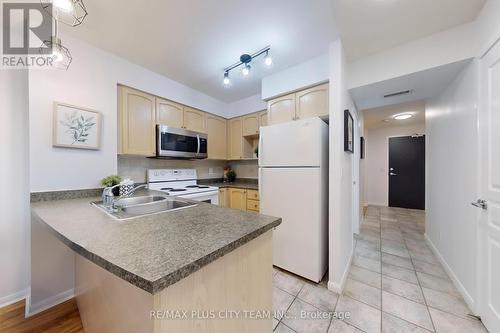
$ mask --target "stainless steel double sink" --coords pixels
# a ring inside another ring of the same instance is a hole
[[[103,205],[102,201],[91,203],[106,212],[116,219],[121,220],[129,219],[148,215],[177,210],[196,206],[196,203],[188,200],[184,200],[172,197],[150,194],[151,195],[146,195],[122,198],[115,201],[112,209],[108,209]]]

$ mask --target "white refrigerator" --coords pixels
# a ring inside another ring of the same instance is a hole
[[[328,125],[318,117],[264,127],[260,128],[259,156],[259,173],[260,213],[268,215],[282,217],[282,224],[275,229],[273,239],[273,264],[281,268],[315,282],[320,282],[328,267]]]

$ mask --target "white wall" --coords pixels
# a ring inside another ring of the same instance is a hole
[[[408,136],[416,133],[421,134],[425,134],[425,123],[407,126],[396,126],[368,129],[365,131],[366,157],[364,161],[365,169],[365,182],[364,191],[365,189],[364,199],[366,204],[373,205],[388,206],[388,167],[388,141],[389,137],[402,136]]]
[[[260,94],[256,94],[247,98],[228,104],[227,108],[226,117],[231,118],[236,117],[255,112],[265,110],[267,109],[267,102],[263,101]]]
[[[261,96],[263,100],[268,100],[274,97],[304,88],[328,81],[329,79],[329,63],[330,59],[328,54],[326,54],[289,68],[285,70],[266,77],[262,79],[262,92]]]
[[[477,151],[478,147],[477,112],[479,77],[478,62],[474,61],[459,75],[447,90],[438,97],[428,102],[426,109],[426,146],[427,174],[426,197],[427,206],[426,235],[445,262],[465,299],[474,311],[474,302],[477,296],[475,275],[476,259],[476,209],[469,204],[478,198],[478,182]]]
[[[477,23],[477,29],[476,33],[478,42],[480,46],[480,55],[484,54],[500,37],[500,1],[496,0],[487,1],[476,21]]]
[[[337,40],[330,45],[330,72],[329,76],[330,84],[330,145],[329,202],[329,280],[328,287],[337,292],[342,291],[348,273],[353,251],[353,235],[352,212],[353,207],[352,184],[352,155],[343,152],[343,117],[345,109],[349,109],[353,112],[357,112],[347,90],[346,81],[346,67],[343,47],[341,41]]]
[[[29,75],[30,131],[31,164],[30,166],[31,190],[35,192],[42,191],[90,188],[98,187],[100,179],[117,171],[117,82],[129,86],[210,112],[225,116],[227,104],[223,103],[183,85],[105,52],[81,41],[64,36],[64,41],[71,50],[74,60],[68,71],[46,70],[31,70]],[[103,133],[101,151],[90,151],[52,148],[52,114],[54,100],[97,110],[103,113]]]
[[[424,38],[409,42],[394,48],[380,52],[353,62],[348,65],[349,76],[348,85],[350,89],[402,76],[462,60],[474,57],[478,51],[478,42],[476,36],[476,27],[475,23],[469,23]]]
[[[3,177],[0,189],[0,209],[2,213],[0,220],[0,307],[23,298],[27,294],[29,286],[29,265],[30,259],[29,248],[29,173],[28,164],[29,160],[28,145],[29,132],[27,127],[28,119],[28,71],[12,70],[0,70],[0,155],[2,160],[0,164],[0,173]]]

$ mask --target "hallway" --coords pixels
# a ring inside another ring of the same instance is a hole
[[[421,332],[464,333],[487,332],[481,322],[468,315],[470,311],[437,259],[427,245],[424,237],[425,223],[425,214],[421,211],[373,206],[368,206],[359,236],[355,240],[355,250],[352,264],[343,295],[339,296],[327,290],[324,282],[317,286],[282,271],[276,270],[274,282],[275,286],[273,295],[275,310],[288,310],[286,314],[299,314],[299,310],[312,311],[319,308],[327,311],[350,312],[350,317],[343,320],[306,320],[283,318],[274,332]]]

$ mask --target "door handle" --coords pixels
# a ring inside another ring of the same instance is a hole
[[[392,172],[390,172],[389,175],[392,176],[397,176],[397,174]]]
[[[476,207],[483,209],[483,210],[487,210],[488,207],[487,202],[487,201],[482,199],[478,199],[477,202],[472,202],[471,204]]]

